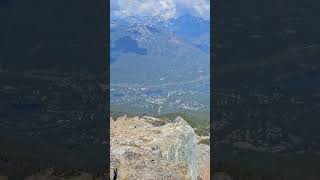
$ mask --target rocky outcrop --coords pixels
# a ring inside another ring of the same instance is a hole
[[[198,146],[199,162],[199,180],[210,180],[210,146],[205,144],[199,144],[198,142]]]
[[[190,125],[183,119],[179,117],[170,122],[165,122],[160,119],[149,117],[138,117],[130,118],[125,116],[119,118],[115,121],[111,120],[111,137],[110,141],[111,145],[111,179],[130,179],[153,180],[196,180],[199,175],[199,164],[198,159],[196,134]]]

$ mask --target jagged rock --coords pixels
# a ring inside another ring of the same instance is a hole
[[[119,118],[111,124],[111,137],[110,141],[111,145],[111,179],[125,179],[158,180],[194,180],[198,178],[199,172],[199,167],[197,149],[197,141],[195,132],[187,122],[180,117],[176,118],[174,121],[160,126],[161,119],[146,117],[141,118],[137,117],[129,118],[125,116]]]
[[[199,163],[199,176],[201,180],[210,180],[210,146],[208,145],[202,144],[198,144]]]

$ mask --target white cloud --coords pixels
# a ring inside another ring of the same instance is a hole
[[[195,10],[197,11],[200,16],[208,16],[209,18],[210,14],[210,2],[206,0],[198,0],[200,1],[195,1],[194,6]]]
[[[176,14],[176,9],[175,4],[173,0],[114,0],[111,4],[111,8],[113,8],[115,14],[122,16],[134,16],[138,15],[149,16],[154,16],[159,15],[163,17],[164,18],[173,18]],[[117,3],[113,5],[116,1]]]
[[[177,5],[179,14],[187,13],[192,14],[192,15],[201,17],[205,19],[209,19],[210,17],[210,0],[175,0]]]
[[[167,19],[173,18],[182,14],[187,13],[197,16],[204,17],[202,18],[208,19],[210,15],[210,0],[111,0],[111,10],[115,15],[120,16],[154,16],[159,15],[164,18]]]

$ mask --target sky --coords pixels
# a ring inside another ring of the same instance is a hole
[[[176,18],[184,14],[188,14],[206,19],[210,19],[210,0],[111,0],[111,11],[112,15],[119,17],[136,16],[159,16],[165,19],[169,19]]]

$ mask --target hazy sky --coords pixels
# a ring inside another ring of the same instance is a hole
[[[119,17],[134,16],[154,16],[158,15],[166,19],[174,18],[179,16],[183,14],[192,14],[190,15],[201,17],[205,19],[210,19],[210,0],[111,0],[111,10],[112,14]]]

